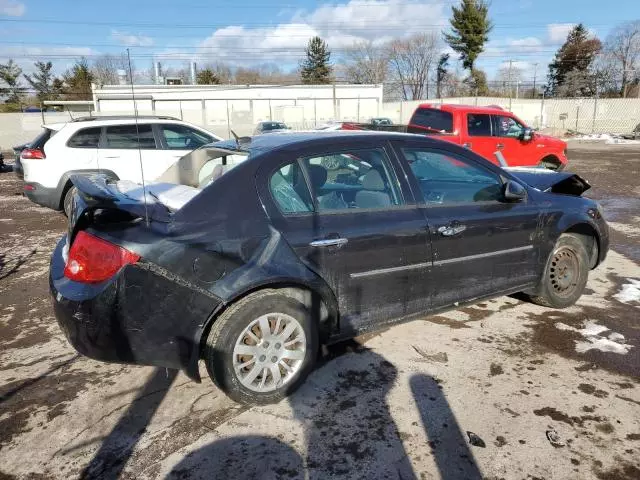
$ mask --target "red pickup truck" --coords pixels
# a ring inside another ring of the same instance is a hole
[[[381,125],[346,122],[339,125],[337,129],[350,130],[366,129],[404,132],[420,134],[438,135],[440,139],[452,142],[464,146],[495,163],[499,163],[496,152],[500,151],[508,166],[540,166],[561,171],[567,164],[567,143],[559,139],[535,132],[513,114],[498,107],[483,107],[448,104],[425,104],[420,105],[414,112],[408,125]]]
[[[498,163],[495,152],[500,151],[509,166],[540,166],[560,170],[564,168],[567,162],[566,150],[568,144],[560,139],[535,132],[513,114],[498,107],[482,107],[447,104],[440,105],[422,104],[415,110],[407,127],[407,133],[438,134],[442,140],[450,141],[468,148],[493,162]]]

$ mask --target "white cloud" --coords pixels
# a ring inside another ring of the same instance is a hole
[[[575,25],[574,23],[560,23],[556,24],[551,24],[547,25],[547,33],[549,41],[553,43],[562,43],[566,40],[567,36],[570,31]]]
[[[509,41],[509,45],[513,47],[523,47],[529,49],[542,46],[542,42],[539,38],[535,37],[526,37],[524,38],[516,39]]]
[[[14,0],[0,0],[0,15],[4,15],[8,16],[19,17],[23,16],[26,10],[25,4]]]
[[[304,53],[304,48],[311,37],[318,35],[328,43],[330,49],[335,53],[357,41],[369,40],[377,43],[395,37],[424,32],[431,30],[439,33],[446,24],[443,2],[432,0],[409,3],[405,0],[351,0],[346,3],[321,6],[312,11],[300,10],[294,13],[289,22],[266,28],[247,28],[238,25],[225,27],[217,30],[199,44],[199,54],[192,56],[207,61],[223,60],[231,63],[237,59],[251,61],[276,61],[290,64],[297,63]]]
[[[138,35],[130,34],[126,32],[122,32],[117,30],[112,30],[110,37],[122,45],[129,46],[135,46],[146,47],[154,45],[154,40],[150,37],[142,35]]]
[[[54,64],[54,68],[57,74],[61,73],[72,66],[79,59],[83,57],[90,57],[99,53],[95,50],[88,47],[58,47],[36,46],[8,46],[3,48],[2,53],[0,53],[0,63],[4,63],[12,58],[18,66],[23,69],[23,73],[32,73],[34,70],[34,62],[41,61],[45,62],[50,61]]]

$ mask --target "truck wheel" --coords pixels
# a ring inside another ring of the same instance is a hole
[[[559,238],[547,261],[544,273],[539,286],[538,295],[530,296],[531,301],[542,306],[560,309],[566,308],[574,304],[581,296],[587,283],[589,268],[589,258],[583,242],[573,234],[562,234]]]
[[[235,401],[246,404],[267,404],[279,401],[297,389],[310,373],[316,360],[318,348],[318,337],[317,328],[307,308],[297,300],[281,293],[277,290],[265,290],[248,296],[229,308],[216,320],[207,338],[204,353],[204,359],[209,375],[219,388]]]
[[[561,162],[554,156],[549,156],[542,159],[539,165],[540,167],[547,168],[547,169],[560,171],[563,167]]]

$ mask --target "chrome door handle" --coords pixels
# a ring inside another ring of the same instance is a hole
[[[461,233],[466,230],[466,226],[464,225],[459,224],[455,225],[448,225],[439,227],[437,230],[442,236],[453,236]]]
[[[309,245],[312,247],[340,247],[348,243],[348,238],[332,238],[330,239],[325,239],[312,241]]]
[[[111,159],[120,158],[120,156],[104,156],[103,158],[107,159]]]
[[[496,145],[497,149],[502,149],[504,148],[504,144],[500,143],[499,143]]]

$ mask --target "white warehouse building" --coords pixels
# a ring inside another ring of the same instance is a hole
[[[383,85],[359,85],[337,84],[333,85],[306,85],[284,86],[258,85],[243,86],[229,85],[136,85],[132,93],[131,86],[113,85],[96,87],[92,90],[96,115],[134,114],[134,100],[139,115],[164,115],[176,117],[201,126],[227,138],[232,128],[239,136],[251,133],[256,123],[269,120],[282,121],[297,129],[309,128],[333,120],[356,121],[367,121],[371,118],[379,116],[382,109]]]

